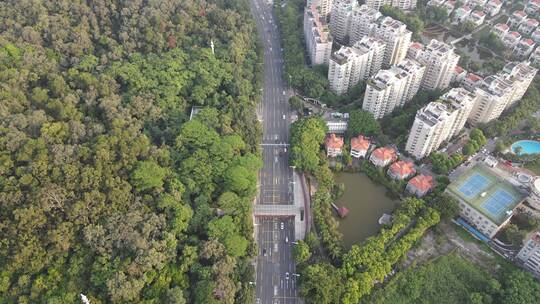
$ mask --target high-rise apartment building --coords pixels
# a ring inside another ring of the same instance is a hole
[[[538,70],[532,67],[526,62],[510,62],[505,65],[501,73],[503,77],[512,82],[513,91],[509,101],[506,106],[506,108],[509,108],[522,98],[533,80]]]
[[[450,139],[457,135],[463,128],[471,112],[476,100],[476,96],[472,93],[463,88],[459,87],[460,88],[453,88],[442,96],[440,97],[448,107],[454,117],[453,122],[450,127],[450,130],[445,140]]]
[[[393,111],[397,107],[401,107],[415,95],[418,90],[419,84],[425,68],[412,60],[406,60],[401,63],[387,70],[381,70],[373,76],[367,81],[366,90],[363,103],[363,109],[373,114],[376,119],[379,119]]]
[[[422,81],[422,88],[426,90],[444,89],[448,87],[452,79],[452,76],[459,60],[460,56],[455,53],[454,47],[438,40],[432,39],[428,45],[422,50],[417,53],[417,60],[422,64],[426,66],[426,71],[424,75],[424,79]]]
[[[370,7],[378,10],[384,5],[390,5],[390,6],[398,8],[402,10],[411,10],[415,8],[418,1],[414,0],[366,0],[366,5]]]
[[[382,40],[386,43],[386,48],[385,57],[383,63],[383,67],[389,67],[402,61],[406,57],[409,46],[411,42],[412,32],[407,29],[405,24],[390,17],[385,17],[380,20],[379,27],[374,31],[374,36]]]
[[[307,7],[309,7],[313,5],[319,10],[321,16],[326,19],[329,15],[331,11],[333,2],[333,0],[307,0],[306,8]]]
[[[326,25],[323,17],[319,14],[317,7],[313,4],[305,9],[304,16],[304,32],[307,50],[312,64],[328,64],[332,49],[332,38]]]
[[[506,79],[500,75],[493,75],[485,78],[482,84],[475,89],[474,93],[477,98],[470,115],[468,119],[469,123],[474,126],[480,123],[486,123],[499,117],[506,107],[513,94],[512,82],[510,80]]]
[[[349,44],[352,45],[364,37],[373,35],[378,26],[377,20],[383,16],[378,10],[371,8],[366,5],[362,5],[353,9],[350,17],[350,21],[348,30],[349,40]]]
[[[339,95],[345,93],[353,86],[361,80],[365,80],[371,75],[380,69],[385,46],[384,42],[372,37],[364,37],[352,47],[343,46],[337,51],[332,54],[329,65],[328,77],[331,89]]]
[[[330,17],[330,31],[332,36],[340,43],[345,44],[346,40],[346,37],[349,37],[349,32],[353,11],[359,7],[357,0],[335,0],[332,5]]]

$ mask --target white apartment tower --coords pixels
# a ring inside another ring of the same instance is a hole
[[[422,88],[426,90],[444,89],[449,86],[456,66],[459,60],[460,56],[454,52],[454,47],[434,39],[432,39],[428,45],[422,50],[418,52],[417,60],[422,64],[426,66],[426,70],[422,84]]]
[[[359,6],[357,0],[335,0],[332,5],[331,13],[330,18],[330,30],[331,34],[335,39],[341,43],[345,43],[345,39],[349,34],[349,30],[353,11]]]
[[[305,8],[304,17],[304,32],[307,50],[312,64],[316,65],[319,64],[328,64],[329,58],[331,54],[332,46],[332,38],[324,21],[324,17],[318,14],[320,13],[315,5],[310,6]]]
[[[321,16],[326,19],[330,13],[332,8],[333,0],[307,0],[306,8],[307,7],[309,7],[313,5],[318,8],[319,11]]]
[[[374,32],[374,36],[382,40],[386,43],[386,47],[385,58],[383,64],[384,67],[389,67],[402,61],[406,57],[409,46],[411,42],[412,32],[407,29],[405,24],[390,17],[385,17],[380,21],[379,28]]]
[[[460,88],[453,88],[442,96],[441,95],[441,99],[447,104],[449,109],[453,112],[454,117],[453,122],[450,127],[450,130],[445,140],[450,139],[457,135],[463,128],[471,112],[476,100],[476,96],[474,94],[463,88],[459,87]]]
[[[353,10],[350,16],[350,20],[348,32],[349,38],[349,44],[352,45],[364,37],[373,35],[378,26],[376,21],[383,16],[378,10],[371,8],[366,5],[361,5]]]
[[[522,262],[524,266],[532,272],[536,277],[540,278],[540,232],[537,231],[530,234],[526,240],[522,248],[518,253],[517,258]]]
[[[469,123],[474,126],[480,123],[486,123],[499,117],[506,107],[513,94],[512,82],[499,75],[487,76],[481,85],[476,88],[474,92],[477,98],[468,120]]]
[[[505,65],[502,71],[502,76],[508,80],[512,81],[512,85],[513,89],[512,95],[506,106],[506,109],[513,105],[523,97],[534,78],[538,70],[532,67],[526,62],[510,62]]]
[[[363,104],[363,110],[370,112],[377,120],[393,111],[397,107],[401,107],[415,95],[418,89],[424,68],[412,60],[407,60],[387,70],[381,70],[369,79],[367,83]]]
[[[394,7],[398,8],[402,10],[411,10],[415,8],[418,1],[414,0],[366,0],[366,5],[367,5],[372,8],[379,10],[383,5],[390,5]]]
[[[361,80],[365,80],[371,75],[380,69],[385,46],[383,42],[371,37],[365,37],[352,47],[343,46],[331,56],[329,66],[328,77],[331,89],[339,95],[345,93],[353,86]]]

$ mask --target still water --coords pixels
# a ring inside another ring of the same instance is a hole
[[[360,243],[367,238],[377,233],[379,229],[378,219],[385,213],[391,213],[397,205],[398,201],[389,198],[386,194],[386,189],[382,186],[374,184],[364,173],[340,173],[336,175],[336,182],[345,184],[345,192],[336,203],[339,206],[344,206],[348,208],[349,212],[346,218],[340,220],[339,230],[343,235],[343,240],[344,244],[347,248],[356,243]]]

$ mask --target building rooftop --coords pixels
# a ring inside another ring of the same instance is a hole
[[[402,22],[398,20],[392,18],[388,16],[386,16],[380,20],[380,29],[388,30],[393,32],[400,33],[404,34],[410,32],[406,27],[406,25]]]
[[[528,39],[523,39],[517,44],[521,44],[522,45],[531,47],[534,46],[535,43],[534,42],[532,39],[526,38]]]
[[[525,21],[528,26],[535,27],[539,25],[539,21],[535,19],[529,18]]]
[[[502,5],[502,1],[498,0],[492,0],[488,2],[489,4]]]
[[[407,183],[419,190],[423,192],[427,192],[428,191],[434,186],[433,177],[428,175],[418,175],[414,177]]]
[[[440,98],[448,102],[455,102],[459,104],[463,103],[464,102],[472,100],[474,98],[474,94],[465,89],[461,87],[457,87],[459,88],[453,88],[443,95]]]
[[[380,160],[386,161],[389,160],[393,160],[397,158],[397,154],[395,149],[391,147],[381,147],[376,149],[372,152],[372,156]]]
[[[370,141],[362,135],[359,135],[356,137],[351,138],[351,148],[352,150],[361,151],[367,151],[370,145]]]
[[[426,47],[426,51],[439,57],[445,57],[447,56],[454,55],[454,47],[450,45],[435,39],[432,39]]]
[[[499,24],[495,25],[495,29],[496,28],[502,31],[506,31],[510,28],[509,27],[506,23],[497,23]]]
[[[410,44],[410,48],[414,49],[421,50],[424,48],[423,44],[422,44],[418,42],[414,42]]]
[[[464,13],[471,12],[472,10],[468,5],[464,5],[460,7],[457,10],[464,12]]]
[[[521,38],[521,34],[520,33],[516,31],[513,31],[511,32],[507,35],[512,36],[517,39]]]
[[[472,82],[476,82],[484,80],[483,79],[482,77],[470,72],[469,72],[466,77],[467,80]]]
[[[319,15],[319,12],[316,5],[312,4],[306,12],[308,16],[312,18],[312,29],[316,37],[318,37],[319,41],[319,42],[324,43],[329,42],[332,40],[328,30],[326,26],[323,22],[324,18]]]
[[[389,170],[396,175],[401,176],[406,176],[414,174],[416,171],[415,166],[413,162],[410,162],[401,160],[394,163],[390,166]]]
[[[527,14],[522,10],[516,10],[518,11],[514,11],[512,15],[519,18],[523,18],[527,16]]]
[[[515,186],[508,182],[484,165],[478,164],[461,174],[457,179],[448,186],[446,191],[455,197],[472,207],[498,225],[502,224],[505,221],[512,215],[512,212],[517,205],[522,202],[525,197]]]
[[[472,15],[479,18],[485,17],[486,14],[482,11],[481,10],[477,10],[473,12]]]
[[[329,135],[328,135],[325,140],[325,146],[328,148],[336,149],[340,149],[342,148],[344,143],[343,138],[336,136],[337,135],[333,133]]]
[[[455,73],[459,75],[460,74],[466,71],[460,66],[457,66],[457,64],[454,70]]]
[[[446,105],[440,102],[430,102],[425,106],[418,111],[415,118],[421,120],[425,124],[429,126],[434,126],[438,123],[447,119],[449,115],[448,109]]]

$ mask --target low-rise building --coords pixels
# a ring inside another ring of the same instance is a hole
[[[461,83],[463,82],[468,72],[460,66],[456,66],[454,70],[454,74],[452,82]]]
[[[370,161],[376,166],[380,167],[384,167],[395,161],[397,158],[397,153],[395,149],[391,147],[381,147],[376,149],[371,153],[370,157]]]
[[[357,137],[352,137],[351,140],[351,151],[350,153],[352,157],[357,158],[364,158],[366,155],[369,149],[370,143],[369,139],[368,139],[362,135],[358,135]]]
[[[348,121],[345,119],[330,119],[325,121],[328,128],[328,132],[331,133],[342,134],[346,132],[348,127]]]
[[[486,4],[488,0],[469,0],[465,1],[470,7],[482,7]]]
[[[539,13],[540,13],[540,0],[532,0],[528,1],[524,9],[527,14],[533,15]]]
[[[516,257],[522,262],[524,267],[532,272],[536,277],[540,278],[540,232],[537,231],[530,234],[525,241],[523,246]]]
[[[342,155],[342,150],[344,143],[343,138],[341,137],[336,136],[336,134],[332,133],[326,137],[325,142],[326,153],[328,157],[334,157]]]
[[[464,172],[454,181],[444,191],[459,201],[460,216],[481,233],[492,239],[510,220],[516,207],[520,205],[525,196],[520,191],[514,184],[508,181],[503,177],[496,174],[493,170],[482,164],[478,164]]]
[[[527,14],[524,11],[520,10],[516,10],[518,11],[514,11],[508,20],[507,24],[508,23],[510,27],[517,27],[527,18]]]
[[[412,162],[401,160],[398,161],[391,164],[387,172],[387,173],[392,179],[397,180],[403,180],[408,178],[414,175],[416,172],[415,166],[413,162]]]
[[[535,45],[534,41],[532,39],[526,38],[528,39],[523,39],[518,42],[513,49],[514,54],[517,56],[522,58],[530,55],[534,49]]]
[[[483,78],[473,73],[469,72],[465,78],[462,83],[462,86],[466,89],[472,92],[474,92],[474,90],[482,84],[483,80]]]
[[[456,5],[456,1],[454,0],[447,0],[443,5],[443,9],[444,7],[447,11],[448,15],[450,15],[454,10]]]
[[[486,14],[482,11],[480,10],[476,10],[472,12],[467,19],[468,22],[470,22],[476,26],[478,26],[482,25],[485,19]]]
[[[454,22],[461,23],[465,22],[471,14],[472,10],[469,6],[465,5],[456,9],[454,13]]]
[[[540,43],[540,28],[537,28],[531,35],[531,39],[536,43]]]
[[[513,48],[518,44],[521,39],[521,35],[519,32],[513,31],[511,32],[510,32],[503,37],[502,42],[507,48]]]
[[[414,195],[419,198],[424,196],[432,189],[434,184],[433,179],[433,177],[428,175],[418,175],[414,177],[407,183],[406,190],[406,191],[413,195]]]
[[[484,7],[484,11],[491,17],[492,17],[496,15],[500,12],[501,9],[503,4],[502,1],[498,0],[489,0]]]
[[[531,18],[527,18],[519,25],[518,30],[520,32],[525,35],[529,35],[538,27],[539,23],[539,21],[535,19]]]
[[[499,39],[503,39],[508,33],[510,28],[507,24],[503,23],[499,23],[492,28],[492,33],[494,33]]]
[[[529,59],[531,63],[531,65],[538,67],[540,67],[540,47],[537,47],[535,51],[531,54]]]

